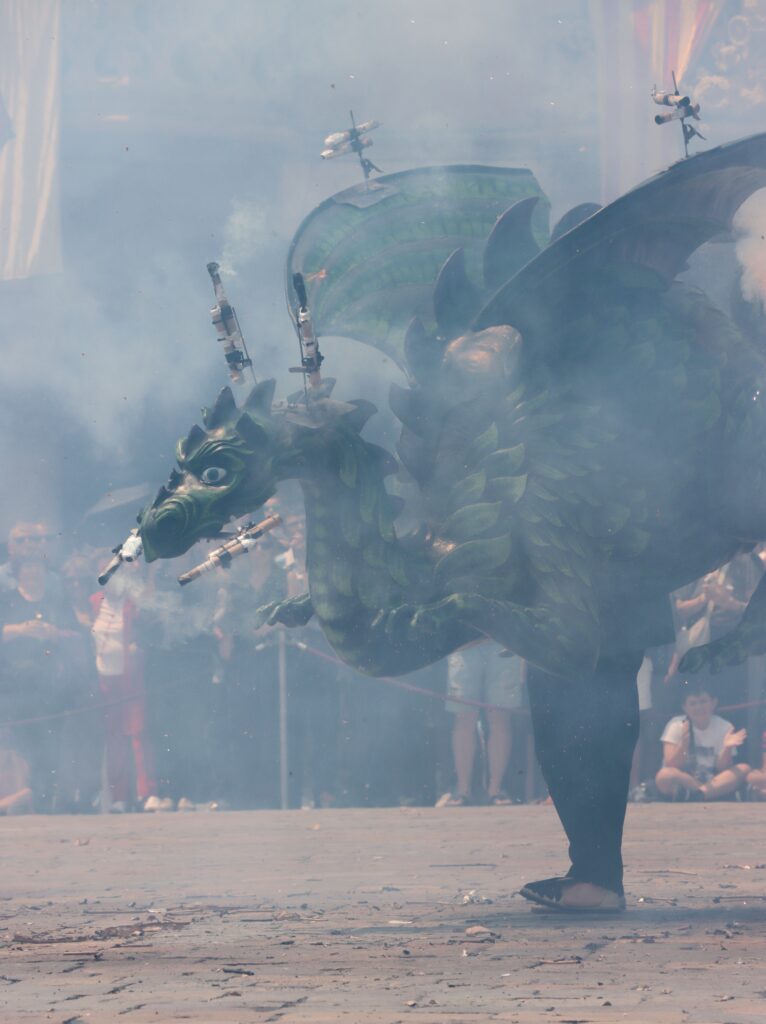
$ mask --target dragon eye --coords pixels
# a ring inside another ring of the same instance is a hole
[[[228,474],[224,468],[212,466],[205,469],[199,479],[206,484],[218,484],[224,481]]]

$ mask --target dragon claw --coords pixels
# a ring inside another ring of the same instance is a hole
[[[434,634],[450,623],[458,621],[472,611],[474,605],[472,596],[460,593],[454,593],[434,604],[425,606],[417,610],[412,620],[412,627],[433,634]]]
[[[441,617],[434,607],[426,607],[418,609],[412,617],[410,625],[412,629],[428,634],[432,634],[436,633],[441,621]]]
[[[375,620],[375,624],[385,621],[385,628],[387,633],[391,635],[397,635],[412,628],[416,628],[417,619],[421,610],[416,606],[407,604],[381,613]]]
[[[257,629],[265,625],[274,626],[282,623],[281,613],[282,611],[282,602],[272,602],[256,610],[255,628]]]
[[[313,615],[313,608],[310,597],[307,593],[298,597],[282,601],[275,601],[261,607],[256,611],[256,628],[265,625],[283,625],[289,628],[305,625]]]
[[[432,635],[438,633],[451,618],[457,609],[456,594],[452,596],[435,603],[420,606],[411,604],[404,604],[395,608],[381,611],[372,622],[373,628],[383,626],[389,635],[401,637],[409,631]]]

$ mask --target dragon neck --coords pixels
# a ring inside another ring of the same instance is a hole
[[[432,574],[425,551],[404,551],[394,529],[398,500],[387,493],[384,481],[396,464],[384,450],[363,440],[356,431],[341,426],[314,432],[296,444],[291,455],[292,469],[304,492],[307,528],[307,567],[314,614],[333,648],[346,663],[371,674],[408,670],[432,660],[413,650],[414,665],[399,647],[396,659],[391,658],[391,645],[379,623],[388,611],[412,601]]]

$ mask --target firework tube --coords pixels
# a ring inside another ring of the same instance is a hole
[[[219,263],[211,262],[206,265],[213,284],[217,305],[211,309],[211,319],[218,335],[218,340],[222,343],[224,354],[232,381],[236,383],[242,383],[244,368],[252,366],[235,311],[229,302],[219,272]]]
[[[137,529],[133,529],[122,544],[113,549],[113,557],[97,578],[100,586],[104,586],[124,562],[132,563],[140,557],[143,551],[142,542]]]
[[[178,577],[179,584],[183,586],[205,574],[218,568],[228,568],[233,558],[239,555],[247,553],[255,546],[258,539],[264,534],[280,524],[282,520],[280,515],[274,514],[255,525],[247,526],[231,539],[216,549],[201,563]]]
[[[313,388],[318,387],[321,381],[320,367],[323,361],[323,357],[319,350],[317,337],[315,333],[311,313],[308,307],[305,283],[302,273],[294,273],[293,278],[293,285],[298,298],[299,306],[296,315],[296,324],[301,352],[301,367],[290,368],[290,372],[301,372],[308,376],[309,385]]]

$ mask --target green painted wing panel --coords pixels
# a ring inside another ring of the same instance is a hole
[[[515,202],[530,196],[541,196],[533,217],[533,231],[540,247],[547,243],[548,204],[533,174],[527,169],[461,165],[417,169],[386,175],[343,191],[322,203],[301,224],[289,249],[286,280],[289,308],[294,309],[297,301],[292,285],[292,274],[302,272],[307,285],[308,299],[319,335],[347,336],[375,346],[404,367],[403,339],[408,324],[415,315],[433,330],[432,290],[441,266],[454,249],[464,247],[468,276],[481,287],[483,247],[498,217]]]

